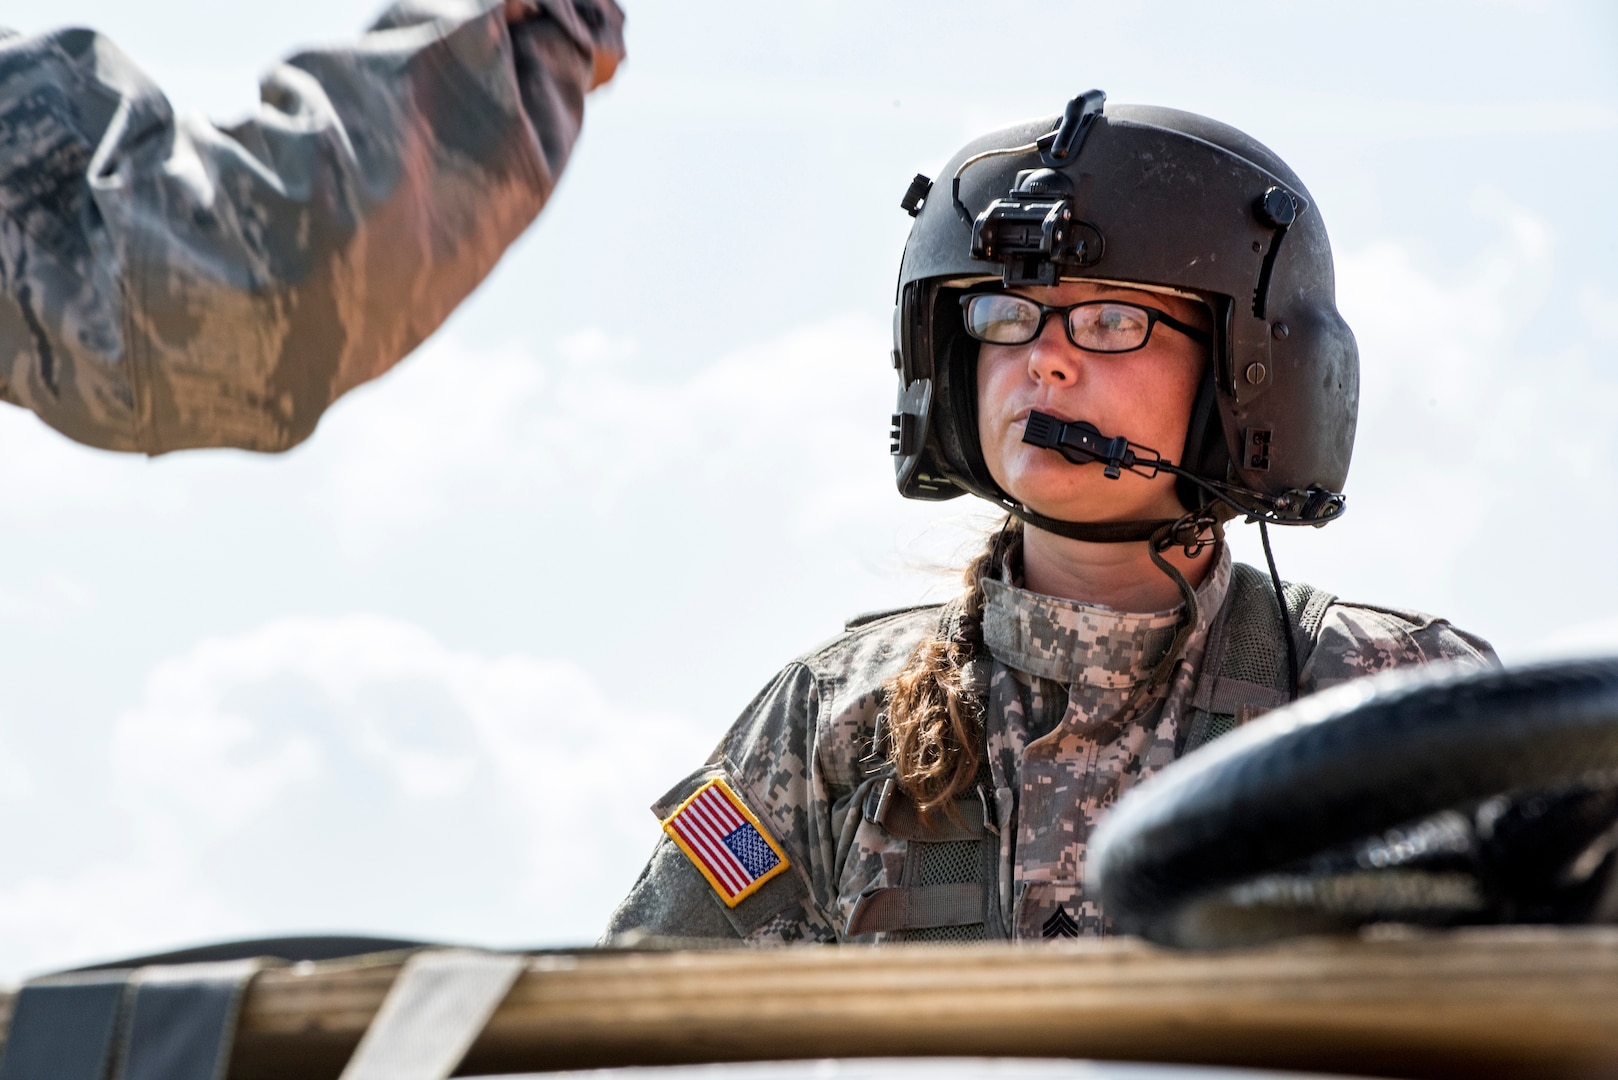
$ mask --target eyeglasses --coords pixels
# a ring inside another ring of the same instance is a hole
[[[1206,332],[1178,320],[1160,310],[1126,302],[1110,300],[1093,300],[1065,306],[1047,306],[1025,296],[1003,292],[970,293],[961,298],[966,331],[976,340],[999,345],[1022,345],[1033,341],[1041,332],[1048,316],[1062,315],[1069,341],[1080,350],[1097,353],[1123,353],[1141,349],[1148,343],[1154,326],[1160,322],[1204,345],[1212,340]]]

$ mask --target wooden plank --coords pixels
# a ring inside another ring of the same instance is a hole
[[[1309,940],[1264,949],[1194,954],[1170,952],[1122,939],[1058,946],[849,947],[695,952],[583,952],[537,954],[474,1048],[462,1071],[479,1072],[833,1056],[1052,1056],[1237,1065],[1411,1077],[1618,1079],[1618,929],[1497,929],[1345,940]],[[246,999],[231,1076],[243,1080],[289,1075],[335,1077],[385,994],[398,965],[390,962],[302,964],[261,974]]]
[[[654,1062],[904,1054],[1061,1056],[1232,1064],[1414,1076],[1585,1076],[1605,1068],[1618,1076],[1618,931],[1520,932],[1446,935],[1375,941],[1316,941],[1257,951],[1205,954],[1170,953],[1133,942],[1090,942],[1055,948],[969,947],[543,958],[535,966],[547,976],[525,979],[493,1020],[474,1063],[486,1055],[489,1067],[567,1067]]]

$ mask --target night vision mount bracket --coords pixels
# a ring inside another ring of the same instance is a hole
[[[1018,171],[1008,196],[994,200],[972,221],[971,253],[974,258],[1002,263],[1004,285],[1055,285],[1062,266],[1085,267],[1101,260],[1104,238],[1094,225],[1079,219],[1074,212],[1072,180],[1062,171],[1076,161],[1097,117],[1101,115],[1106,96],[1101,90],[1091,90],[1071,100],[1054,129],[1030,145],[986,152],[963,161],[952,182],[954,202],[964,217],[971,217],[959,196],[960,177],[971,164],[989,157],[1038,150],[1043,168]]]

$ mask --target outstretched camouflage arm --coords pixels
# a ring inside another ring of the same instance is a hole
[[[325,409],[345,391],[386,371],[434,330],[476,285],[544,205],[578,135],[586,91],[622,56],[621,13],[611,0],[407,0],[393,7],[353,46],[299,53],[265,76],[257,115],[230,129],[174,114],[162,93],[105,38],[83,29],[23,38],[0,31],[0,398],[28,408],[71,438],[99,447],[152,453],[206,445],[281,451],[308,437]]]

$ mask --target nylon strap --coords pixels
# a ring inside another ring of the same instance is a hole
[[[906,929],[921,929],[978,924],[984,921],[985,889],[980,882],[881,888],[862,895],[851,912],[845,932],[848,937]]]
[[[247,960],[104,970],[53,976],[26,985],[19,995],[7,1035],[1,1080],[223,1080],[229,1065],[242,999],[252,978],[265,966],[263,960]]]
[[[251,980],[265,965],[258,959],[146,967],[134,973],[119,1080],[223,1080],[227,1072],[243,997]]]
[[[973,797],[956,800],[954,816],[939,812],[923,818],[914,801],[904,792],[895,779],[890,777],[871,790],[862,809],[865,818],[879,825],[889,834],[904,840],[936,843],[978,840],[986,835],[984,806],[980,792],[975,791]]]
[[[524,954],[483,952],[469,949],[435,949],[418,952],[407,959],[339,1080],[444,1080],[451,1075],[528,963]]]
[[[1235,716],[1243,706],[1267,711],[1289,703],[1289,694],[1270,686],[1230,677],[1217,675],[1202,681],[1193,698],[1192,706],[1213,713]]]
[[[109,1075],[116,1034],[129,974],[126,969],[50,977],[24,985],[16,998],[5,1041],[4,1057],[0,1064],[0,1080],[104,1080]]]

